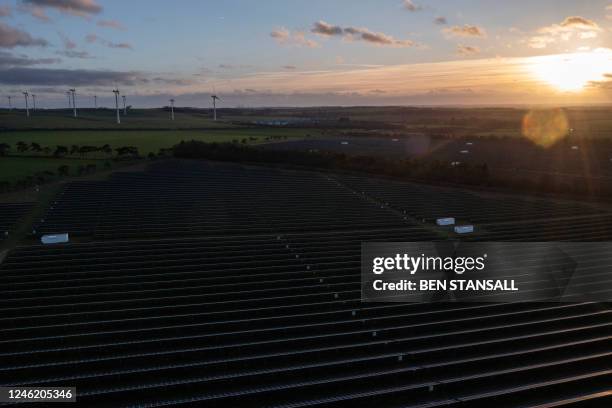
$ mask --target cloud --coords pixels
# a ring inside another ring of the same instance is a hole
[[[56,54],[59,55],[64,56],[70,58],[87,59],[91,59],[96,57],[91,56],[87,51],[80,51],[68,49],[69,50],[57,51]]]
[[[382,46],[409,47],[416,45],[413,41],[409,40],[398,40],[391,36],[383,33],[377,32],[373,32],[365,28],[358,28],[348,27],[343,30],[348,34],[348,38],[352,40],[356,39]]]
[[[23,55],[15,55],[4,51],[0,51],[0,68],[17,67],[23,67],[37,65],[43,65],[59,63],[61,60],[57,58],[31,58],[27,56]]]
[[[144,74],[137,72],[126,72],[102,70],[66,69],[17,68],[10,68],[6,69],[0,69],[0,84],[9,85],[31,85],[50,86],[59,85],[82,86],[114,86],[115,84],[125,86],[133,86],[147,83],[150,80]]]
[[[58,31],[58,35],[60,36],[60,40],[61,39],[65,49],[71,50],[76,48],[77,47],[76,43],[71,40],[62,32]]]
[[[457,54],[461,56],[470,56],[475,55],[480,53],[480,49],[478,47],[465,45],[461,44],[457,44]]]
[[[126,29],[124,25],[119,22],[115,20],[100,20],[95,24],[100,27],[111,28],[119,30],[124,30]]]
[[[68,37],[62,32],[58,30],[58,35],[59,35],[64,46],[64,50],[55,52],[59,55],[70,58],[86,59],[95,58],[86,51],[80,51],[76,50],[77,44]]]
[[[94,0],[22,0],[25,6],[34,10],[36,9],[41,10],[45,8],[49,8],[54,9],[64,14],[68,14],[81,17],[90,17],[91,15],[98,14],[102,11],[102,7]]]
[[[112,48],[126,49],[133,50],[133,48],[131,44],[123,42],[121,43],[115,43],[102,38],[94,34],[88,34],[85,38],[87,42],[92,43],[97,43],[103,45],[107,47]]]
[[[434,24],[439,25],[444,25],[448,24],[448,22],[446,18],[442,16],[441,16],[434,18]]]
[[[329,24],[325,22],[320,20],[320,21],[315,22],[311,31],[313,33],[325,36],[329,36],[342,35],[343,33],[343,28],[339,26]]]
[[[480,37],[482,38],[486,37],[486,32],[483,28],[473,25],[466,24],[463,26],[455,26],[443,29],[443,32],[450,36],[455,37]]]
[[[422,7],[416,4],[411,0],[404,0],[403,3],[403,7],[407,10],[411,12],[415,12],[420,10],[423,8]]]
[[[399,40],[387,34],[379,32],[374,32],[366,28],[344,27],[329,24],[324,21],[316,21],[310,31],[319,35],[328,37],[339,36],[351,41],[362,41],[381,46],[406,47],[411,47],[417,44],[411,40]]]
[[[275,30],[270,33],[270,36],[276,40],[282,43],[283,42],[290,38],[290,32],[286,28],[282,27]]]
[[[537,30],[539,34],[562,35],[582,31],[602,31],[598,24],[591,20],[578,16],[571,16],[566,18],[559,24],[553,24],[549,26],[542,27]]]
[[[570,16],[565,19],[560,25],[562,27],[569,27],[581,29],[594,30],[600,30],[598,24],[591,20],[578,16]]]
[[[19,46],[27,47],[28,46],[47,46],[48,42],[41,38],[34,38],[28,33],[0,22],[0,48],[13,48]]]
[[[527,44],[530,48],[539,49],[543,49],[547,47],[549,45],[556,42],[556,39],[550,36],[533,36],[528,40]]]
[[[536,30],[537,35],[533,36],[527,40],[527,45],[532,48],[541,49],[561,41],[568,41],[573,38],[577,38],[583,40],[595,38],[598,36],[598,32],[602,31],[601,27],[596,22],[580,16],[568,16],[560,23],[542,27]]]
[[[42,22],[47,22],[51,21],[51,20],[42,7],[31,5],[33,4],[26,4],[20,3],[18,9],[20,12],[29,14],[36,19]]]
[[[197,81],[181,78],[169,78],[159,77],[155,77],[151,79],[153,80],[152,81],[162,84],[168,85],[183,86],[188,86],[197,83]]]
[[[276,42],[281,45],[290,46],[303,47],[314,48],[320,46],[317,42],[306,38],[304,33],[300,31],[296,31],[292,33],[287,29],[283,27],[280,27],[270,33],[270,36],[275,39]]]
[[[11,7],[7,5],[2,5],[4,6],[0,6],[0,17],[6,17],[11,16],[12,12],[12,11]]]
[[[250,69],[254,67],[253,65],[243,64],[239,64],[237,65],[225,63],[222,63],[217,66],[219,69],[226,70],[239,70]]]

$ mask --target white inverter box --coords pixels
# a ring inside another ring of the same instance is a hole
[[[43,235],[41,238],[41,242],[44,244],[51,244],[68,243],[69,241],[69,234],[67,233],[62,233],[64,234]]]
[[[473,225],[462,225],[460,226],[455,226],[454,229],[455,233],[460,234],[472,233],[474,230],[474,229]]]
[[[455,218],[453,217],[448,217],[444,218],[439,218],[436,220],[436,224],[439,226],[443,226],[454,225],[455,223]]]

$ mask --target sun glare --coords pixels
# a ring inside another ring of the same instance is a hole
[[[606,49],[599,49],[591,51],[538,57],[531,58],[529,67],[536,78],[552,86],[560,91],[571,92],[578,92],[582,90],[591,83],[606,80],[606,74],[612,73],[612,50]]]

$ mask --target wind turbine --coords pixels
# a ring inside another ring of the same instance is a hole
[[[174,115],[174,104],[175,100],[174,99],[170,99],[171,105],[171,120],[175,121],[174,120],[175,118]]]
[[[76,91],[74,88],[69,90],[71,92],[72,96],[73,114],[76,119],[77,116],[76,100],[75,97]]]
[[[94,108],[97,109],[97,95],[94,95]]]
[[[217,120],[216,109],[216,100],[221,100],[220,98],[216,96],[217,95],[213,93],[213,95],[211,95],[212,100],[213,104],[213,120],[215,121]]]
[[[126,96],[124,95],[122,95],[123,103],[124,117],[127,113],[126,108]]]
[[[28,95],[29,95],[27,91],[26,90],[23,94],[25,98],[26,116],[27,117],[31,116],[30,115],[29,112],[28,99]]]
[[[12,96],[8,95],[10,96],[7,96],[8,99],[9,111],[12,110],[12,104],[11,102]]]
[[[71,93],[70,91],[66,91],[66,96],[67,94],[69,104],[68,107],[70,109],[72,108]]]
[[[36,96],[35,94],[31,94],[33,102],[33,111],[36,111]]]
[[[119,91],[118,89],[114,89],[113,92],[115,94],[116,110],[116,116],[117,124],[121,124],[120,119],[119,106],[118,101]]]

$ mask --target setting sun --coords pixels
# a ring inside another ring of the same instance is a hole
[[[552,86],[560,91],[571,92],[577,92],[582,90],[591,83],[606,80],[606,74],[612,72],[612,51],[608,49],[598,49],[593,51],[535,57],[531,59],[529,68],[538,79]]]

